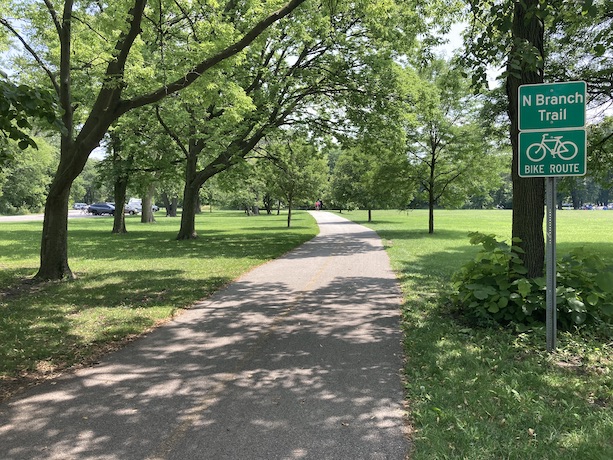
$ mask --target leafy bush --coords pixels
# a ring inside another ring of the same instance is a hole
[[[502,324],[515,323],[529,325],[544,321],[546,308],[546,283],[544,278],[530,279],[526,278],[527,271],[520,257],[522,251],[520,247],[496,240],[495,236],[475,232],[469,234],[471,244],[481,244],[483,247],[474,260],[463,266],[453,277],[455,291],[454,301],[464,315],[477,321],[495,321]],[[568,329],[574,325],[596,322],[613,322],[613,273],[597,254],[587,254],[578,249],[560,259],[557,264],[557,297],[558,321],[561,327]]]

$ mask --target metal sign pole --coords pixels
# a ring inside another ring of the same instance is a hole
[[[557,273],[556,260],[556,177],[547,177],[546,182],[546,209],[547,213],[546,234],[547,239],[546,246],[546,332],[547,351],[552,352],[556,347],[557,323],[556,286],[556,277]]]

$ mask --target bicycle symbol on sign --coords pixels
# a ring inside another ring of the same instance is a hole
[[[526,153],[527,157],[533,162],[539,162],[544,159],[548,151],[552,157],[558,156],[561,160],[571,160],[577,155],[579,148],[573,141],[562,141],[563,136],[553,136],[549,138],[549,134],[544,133],[540,142],[536,142],[527,147]]]

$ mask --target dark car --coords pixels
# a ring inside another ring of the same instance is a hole
[[[106,214],[113,215],[115,210],[115,206],[109,203],[96,203],[91,205],[88,208],[88,212],[94,215],[101,215]]]

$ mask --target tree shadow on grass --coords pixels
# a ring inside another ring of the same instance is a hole
[[[132,232],[122,235],[118,235],[107,232],[96,232],[84,230],[72,230],[69,235],[69,261],[76,258],[117,260],[134,259],[193,258],[214,258],[219,257],[269,259],[280,255],[311,238],[309,235],[297,234],[287,232],[253,231],[243,234],[235,234],[216,231],[212,231],[194,240],[178,241],[168,233],[147,233]],[[0,250],[0,255],[4,252],[13,260],[28,260],[37,259],[39,254],[39,233],[35,231],[22,231],[12,237],[3,234],[3,241],[6,245],[6,250]]]
[[[0,397],[9,393],[17,386],[24,387],[36,382],[51,372],[55,373],[75,364],[84,364],[96,359],[103,353],[117,349],[123,344],[169,318],[178,310],[189,306],[230,282],[230,278],[213,276],[202,279],[187,279],[182,271],[172,270],[145,270],[137,272],[114,271],[70,282],[60,283],[26,284],[8,291],[0,299],[0,371],[5,377],[0,383]]]

